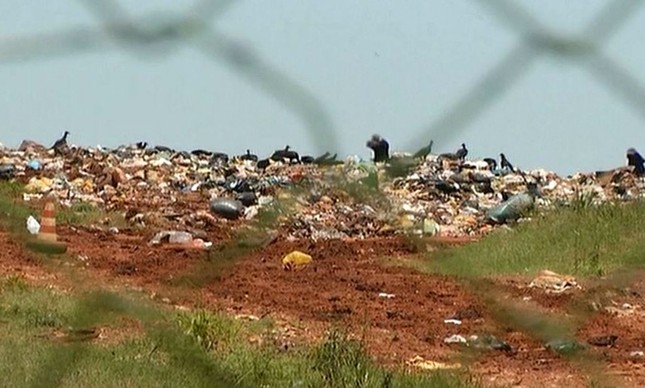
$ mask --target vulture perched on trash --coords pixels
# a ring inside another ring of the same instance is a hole
[[[61,155],[65,153],[65,152],[68,148],[67,142],[67,138],[70,133],[69,131],[65,131],[62,137],[55,142],[50,149],[53,149],[56,155]]]

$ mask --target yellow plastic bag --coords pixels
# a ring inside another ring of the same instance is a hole
[[[311,263],[313,260],[312,256],[297,250],[286,255],[282,260],[283,268],[286,270],[291,270],[295,267],[299,267]]]

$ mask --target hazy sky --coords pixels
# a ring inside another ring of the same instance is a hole
[[[441,135],[427,130],[520,41],[517,33],[499,20],[482,2],[469,0],[324,0],[247,0],[234,3],[213,25],[213,29],[247,46],[267,64],[292,78],[320,101],[337,135],[339,155],[371,156],[364,143],[375,132],[387,137],[393,150],[415,151],[421,140],[436,138],[436,152],[454,151],[463,140],[474,157],[496,156],[502,150],[515,164],[525,168],[542,167],[564,173],[610,168],[625,164],[624,151],[631,146],[645,150],[645,115],[614,93],[576,61],[541,54],[518,79],[475,120]],[[236,70],[197,49],[200,39],[154,59],[133,55],[119,46],[59,56],[40,57],[27,61],[6,61],[0,51],[0,143],[14,147],[27,138],[49,145],[67,129],[73,144],[115,146],[142,140],[184,149],[204,148],[238,154],[249,148],[262,156],[288,143],[302,153],[320,154],[332,144],[333,137],[312,138],[300,116]],[[7,39],[77,27],[93,27],[100,23],[81,1],[24,0],[0,3],[0,47],[6,47]],[[605,6],[605,1],[577,0],[517,0],[540,22],[554,32],[574,36]],[[601,49],[644,84],[645,53],[641,44],[645,31],[645,11],[638,10]],[[121,1],[133,17],[151,13],[175,15],[194,4],[188,1]]]

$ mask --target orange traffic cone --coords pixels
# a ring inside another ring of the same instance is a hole
[[[67,252],[67,245],[63,242],[58,241],[56,230],[55,211],[55,206],[53,200],[47,200],[43,212],[41,219],[39,232],[35,241],[30,241],[27,243],[30,248],[41,253],[52,254],[61,254]]]
[[[37,237],[41,240],[52,242],[56,242],[57,240],[56,228],[55,211],[54,203],[52,201],[48,201],[45,205],[40,224],[41,224],[40,229]]]

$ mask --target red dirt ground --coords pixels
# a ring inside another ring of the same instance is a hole
[[[217,267],[218,256],[200,251],[177,251],[147,245],[150,236],[126,232],[115,234],[59,226],[60,239],[69,244],[68,254],[89,277],[110,286],[131,286],[164,296],[173,304],[216,308],[235,314],[270,316],[306,340],[319,339],[330,325],[346,326],[357,336],[362,336],[370,353],[381,363],[395,367],[404,366],[406,361],[416,356],[435,361],[469,363],[470,368],[487,385],[540,386],[586,386],[592,371],[609,378],[612,386],[637,386],[645,384],[645,357],[629,356],[632,351],[645,350],[645,316],[637,307],[630,315],[620,316],[602,311],[592,312],[576,333],[581,343],[594,336],[615,335],[619,338],[612,347],[588,347],[596,363],[590,364],[566,358],[546,349],[537,339],[495,319],[481,297],[482,293],[450,277],[422,274],[409,268],[387,265],[380,259],[387,257],[391,261],[404,260],[413,255],[414,248],[404,240],[395,238],[363,241],[287,242],[280,240],[265,247],[244,253],[244,257],[191,287],[179,281],[184,275],[208,274],[210,267]],[[44,266],[6,234],[0,234],[0,274],[18,274],[45,283],[69,285],[51,266]],[[517,285],[526,285],[526,278],[498,284],[500,291],[511,300],[565,316],[576,299],[585,295],[579,291],[564,295],[548,295],[539,290],[519,289]],[[467,336],[484,332],[493,334],[509,343],[515,351],[509,353],[494,350],[470,356],[459,350],[459,346],[444,344],[443,339],[454,334]],[[281,257],[294,249],[305,251],[314,256],[314,262],[305,268],[287,272],[281,268]],[[627,303],[638,306],[645,290],[645,282],[634,285],[632,294],[615,293],[606,298],[618,306]],[[209,236],[218,245],[229,234],[210,229]],[[443,322],[459,312],[466,315],[459,326]],[[392,298],[380,297],[379,293],[394,294]],[[522,299],[531,296],[530,302]]]

